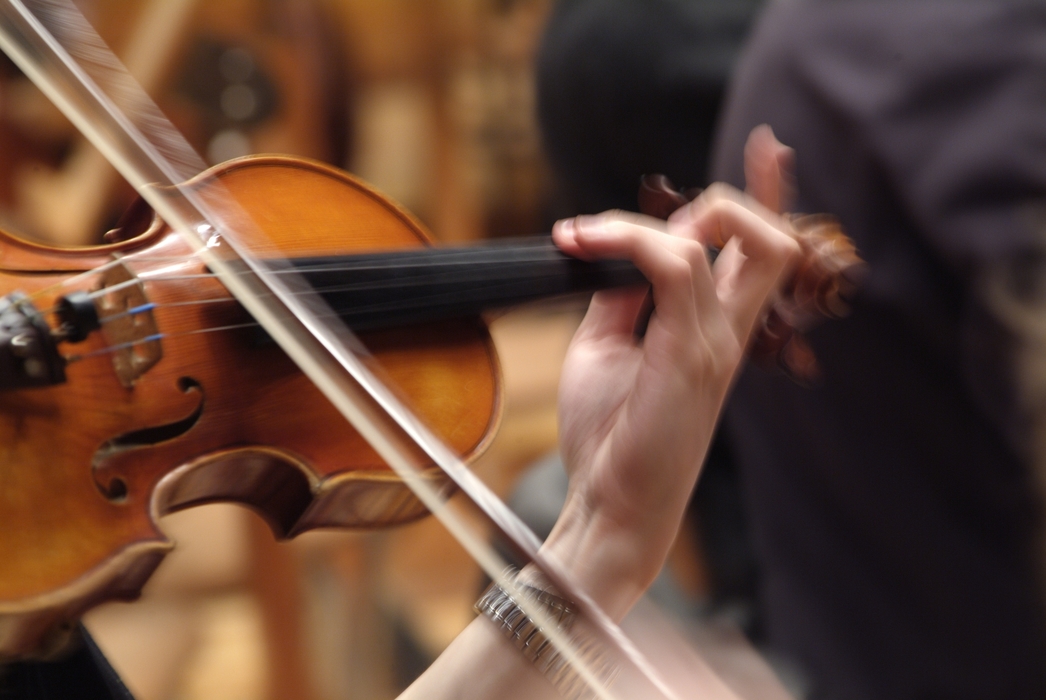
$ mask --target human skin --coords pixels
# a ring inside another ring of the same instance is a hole
[[[787,222],[757,200],[779,208],[786,197],[788,152],[765,127],[754,131],[745,154],[750,163],[749,194],[716,184],[664,222],[635,214],[615,212],[560,221],[553,229],[554,240],[564,252],[585,259],[629,259],[650,281],[655,308],[641,340],[634,331],[645,308],[646,289],[597,293],[570,346],[564,364],[559,395],[560,448],[570,480],[566,503],[541,552],[568,572],[574,584],[615,620],[623,618],[659,572],[679,529],[686,504],[697,478],[722,406],[753,329],[767,301],[799,253]],[[550,685],[492,623],[478,617],[438,659],[401,698],[528,698],[555,695]],[[706,688],[694,688],[695,696],[717,698],[735,697],[713,677]],[[710,245],[722,251],[711,265],[706,250]],[[533,580],[540,574],[525,568],[523,575]]]

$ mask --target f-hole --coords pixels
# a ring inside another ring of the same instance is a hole
[[[201,383],[190,377],[181,377],[177,383],[179,390],[186,394],[197,393],[199,398],[196,408],[185,418],[166,424],[129,432],[111,439],[102,445],[95,454],[93,462],[96,466],[101,463],[105,457],[119,451],[153,445],[174,439],[186,433],[197,423],[203,412],[205,400]],[[115,503],[125,502],[129,496],[127,482],[121,476],[111,478],[107,483],[96,482],[96,486],[106,499]]]
[[[101,452],[115,451],[128,448],[152,445],[179,437],[187,432],[196,424],[202,414],[204,406],[204,397],[202,387],[198,381],[190,377],[183,377],[178,380],[178,387],[183,393],[198,392],[199,400],[196,409],[186,417],[177,421],[163,425],[146,428],[126,433],[111,439],[102,447]]]

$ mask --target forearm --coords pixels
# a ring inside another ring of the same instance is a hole
[[[433,664],[400,696],[400,700],[439,700],[446,697],[462,700],[497,698],[501,700],[511,700],[527,698],[557,697],[553,688],[500,630],[485,617],[478,617],[454,640]]]
[[[560,697],[549,682],[495,624],[481,615],[467,627],[432,665],[400,698],[408,699],[459,698],[463,700],[495,697],[501,700],[520,698]],[[585,512],[574,500],[569,501],[549,538],[542,548],[542,554],[560,565],[580,591],[586,594],[617,622],[623,617],[643,592],[645,585],[636,574],[634,548],[640,544],[621,528],[614,528]],[[520,582],[545,588],[549,585],[533,565],[524,568],[520,575]]]

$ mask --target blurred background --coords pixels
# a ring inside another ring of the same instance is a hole
[[[344,167],[375,185],[421,218],[439,240],[456,241],[534,232],[545,222],[550,192],[534,119],[533,56],[550,0],[437,0],[432,2],[344,0],[167,0],[86,0],[76,3],[125,64],[201,154],[212,164],[249,153],[278,152],[312,157]],[[0,193],[6,225],[22,234],[63,245],[95,243],[121,213],[131,195],[56,109],[4,58],[2,122],[7,135],[0,163],[6,173]]]
[[[549,172],[535,118],[535,53],[553,2],[545,0],[76,0],[78,4],[124,63],[210,164],[250,153],[276,152],[303,155],[341,166],[376,186],[419,217],[437,241],[452,242],[546,232],[557,214],[570,213]],[[89,613],[85,623],[139,700],[381,699],[395,697],[473,617],[472,605],[484,584],[483,575],[438,523],[429,519],[383,532],[313,532],[279,544],[259,518],[244,508],[214,504],[167,516],[160,525],[177,544],[135,604],[108,604]],[[0,227],[24,237],[64,247],[97,244],[135,194],[12,64],[0,60]],[[503,497],[512,493],[523,470],[556,450],[555,395],[560,363],[581,313],[578,306],[516,309],[491,322],[505,377],[505,411],[498,436],[474,468]],[[700,606],[708,588],[702,558],[688,529],[673,555],[671,595],[684,610]]]

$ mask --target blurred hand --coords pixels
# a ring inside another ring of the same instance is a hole
[[[744,154],[744,169],[746,180],[746,192],[763,206],[775,213],[783,213],[793,207],[795,196],[794,163],[795,155],[794,151],[777,140],[771,128],[764,124],[753,129],[746,142]]]
[[[665,222],[621,211],[561,221],[553,228],[554,239],[565,252],[583,258],[622,258],[631,260],[650,280],[655,309],[642,339],[634,335],[647,290],[639,289],[597,293],[572,343],[564,365],[560,391],[560,444],[571,483],[563,514],[545,549],[573,571],[579,582],[613,617],[622,616],[659,570],[673,540],[708,447],[719,412],[751,332],[765,302],[799,251],[784,221],[750,197],[726,186],[715,184]],[[770,174],[759,177],[760,188],[773,186],[773,169],[761,162],[755,163]],[[710,265],[706,250],[710,245],[722,250],[714,265]]]
[[[654,310],[642,339],[633,332],[646,310],[646,288],[595,294],[588,312],[572,342],[564,364],[560,390],[560,444],[570,481],[566,504],[542,551],[572,575],[574,582],[614,619],[620,620],[660,570],[675,535],[705,455],[720,410],[751,333],[767,299],[800,251],[790,234],[788,224],[765,205],[780,206],[784,168],[769,162],[783,153],[765,138],[753,152],[752,196],[725,186],[713,186],[666,221],[618,212],[561,221],[553,229],[554,240],[566,252],[578,257],[630,259],[651,281]],[[478,618],[404,694],[403,698],[471,697],[530,698],[553,692],[546,680],[496,626]],[[703,697],[735,697],[711,672],[695,690]],[[707,246],[721,249],[714,265],[708,264]]]

